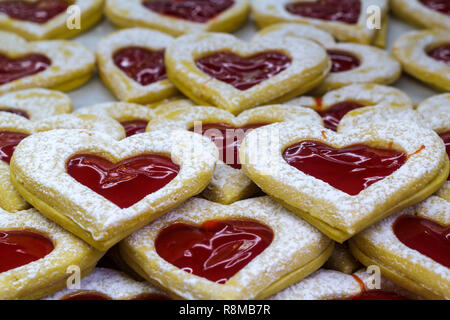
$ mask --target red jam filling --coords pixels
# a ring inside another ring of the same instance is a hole
[[[41,54],[34,53],[24,56],[17,58],[11,58],[4,55],[0,53],[0,85],[2,85],[19,79],[24,77],[33,75],[43,71],[47,69],[51,64],[51,60],[45,56]]]
[[[450,226],[443,226],[433,221],[423,218],[415,216],[404,215],[398,218],[393,225],[393,229],[394,233],[399,240],[408,247],[425,255],[450,269]]]
[[[10,108],[6,109],[0,109],[0,112],[5,112],[14,114],[18,115],[27,119],[29,119],[29,116],[27,112],[17,109],[13,109]]]
[[[410,300],[407,298],[402,296],[395,293],[388,292],[382,291],[366,291],[361,294],[354,297],[349,300]]]
[[[37,233],[28,231],[0,231],[0,273],[31,263],[44,257],[54,250],[54,244],[46,237]]]
[[[450,44],[446,44],[435,48],[427,52],[428,56],[429,56],[436,60],[444,63],[448,65],[450,65]]]
[[[148,124],[148,121],[140,120],[134,120],[130,121],[126,121],[120,123],[124,128],[125,129],[126,137],[128,137],[132,136],[136,134],[144,133]]]
[[[206,124],[201,126],[201,128],[191,128],[191,131],[193,131],[211,139],[216,145],[219,150],[219,158],[227,165],[235,169],[241,169],[241,164],[239,158],[239,148],[246,135],[252,130],[260,127],[266,125],[261,123],[249,125],[243,127],[237,128],[227,124],[218,123],[216,124]]]
[[[67,295],[60,300],[64,300],[85,301],[92,300],[112,300],[110,297],[99,292],[95,291],[82,291]]]
[[[362,145],[355,145],[340,149],[336,149],[325,144],[315,141],[303,141],[286,149],[283,154],[284,160],[292,166],[305,173],[323,181],[340,190],[352,196],[356,195],[374,183],[381,180],[390,175],[404,164],[408,157],[402,152],[394,150],[382,149],[374,148]]]
[[[434,10],[447,15],[450,15],[450,1],[448,0],[419,0],[422,4]]]
[[[213,19],[224,11],[230,8],[234,4],[234,0],[147,0],[142,3],[144,7],[157,13],[177,18],[199,23],[204,23],[211,19]]]
[[[27,134],[10,132],[0,132],[0,160],[5,162],[9,164],[14,151],[17,146],[22,140],[28,136]]]
[[[69,5],[68,1],[62,0],[40,0],[34,1],[12,0],[5,1],[0,1],[0,13],[3,13],[14,19],[16,19],[36,23],[41,24],[45,23],[56,16],[66,11]]]
[[[446,149],[447,153],[449,156],[450,158],[450,131],[448,132],[447,132],[440,134],[441,139],[443,140],[446,146]],[[449,174],[448,180],[450,180],[450,176]]]
[[[140,84],[144,86],[166,79],[167,77],[164,59],[164,50],[153,51],[140,47],[129,47],[118,50],[113,56],[113,60],[116,66],[131,78]]]
[[[121,208],[127,208],[141,200],[147,195],[157,191],[162,188],[177,176],[179,170],[179,166],[173,163],[169,157],[158,155],[141,155],[124,160],[114,164],[107,160],[98,156],[85,154],[72,157],[67,164],[67,173],[80,183],[88,187],[95,192],[101,195]]]
[[[351,70],[360,66],[360,62],[359,59],[354,56],[350,54],[345,52],[339,51],[327,50],[328,54],[332,62],[332,65],[331,72],[334,73],[342,72]]]
[[[363,107],[364,106],[356,102],[348,101],[338,103],[332,106],[328,109],[324,111],[319,112],[324,122],[325,127],[331,130],[336,131],[340,121],[347,113],[355,109]]]
[[[182,223],[175,223],[162,230],[155,241],[155,247],[158,254],[164,259],[173,265],[187,272],[221,284],[225,283],[234,275],[243,268],[270,245],[274,236],[273,231],[268,227],[256,221],[244,220],[212,220],[204,222],[201,226],[195,226]]]
[[[355,24],[358,22],[361,11],[361,0],[318,0],[320,1],[296,2],[292,2],[286,5],[286,10],[292,14],[310,18],[332,21],[336,21],[351,24]]]
[[[273,51],[260,53],[249,57],[242,57],[230,52],[218,52],[199,59],[195,62],[197,67],[203,72],[219,80],[227,83],[242,91],[246,90],[278,74],[288,68],[291,63],[291,58],[281,52]]]

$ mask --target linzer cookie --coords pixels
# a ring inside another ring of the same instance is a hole
[[[166,65],[169,78],[176,87],[199,105],[213,105],[236,114],[253,107],[278,101],[286,101],[315,87],[327,76],[331,63],[325,50],[319,45],[311,41],[302,39],[292,41],[288,38],[271,37],[269,36],[246,43],[231,35],[215,33],[205,33],[182,36],[175,41],[166,49]]]
[[[101,77],[105,83],[120,101],[141,103],[144,104],[162,100],[176,95],[177,91],[173,84],[167,79],[165,60],[164,56],[166,47],[174,40],[171,36],[157,31],[140,28],[133,28],[115,32],[102,39],[98,45],[96,53]]]
[[[241,164],[238,156],[240,144],[245,136],[253,129],[276,122],[293,121],[308,124],[315,123],[321,126],[322,122],[318,115],[310,109],[292,106],[272,105],[253,109],[242,112],[238,117],[226,111],[213,107],[202,107],[196,106],[181,108],[176,108],[172,112],[168,111],[151,121],[148,127],[147,131],[162,130],[189,130],[209,138],[215,143],[219,151],[219,160],[214,174],[209,184],[202,195],[212,201],[228,204],[251,196],[259,191],[258,187],[249,179],[241,169]]]
[[[300,280],[319,268],[327,260],[333,249],[333,242],[308,224],[280,206],[268,197],[262,197],[240,201],[227,206],[196,198],[190,200],[171,212],[135,233],[120,243],[119,249],[123,257],[131,267],[146,279],[164,288],[176,296],[186,299],[261,299],[271,295]]]
[[[95,65],[95,58],[93,53],[88,49],[82,45],[75,42],[57,40],[28,42],[24,39],[12,33],[0,31],[0,41],[2,44],[2,51],[0,54],[0,94],[23,89],[40,87],[65,91],[71,90],[80,86],[90,79]]]
[[[428,299],[450,299],[450,243],[448,237],[448,231],[450,223],[450,202],[438,197],[432,197],[423,202],[386,219],[355,236],[350,242],[351,251],[364,265],[379,265],[384,276],[408,290]]]
[[[15,186],[26,200],[48,217],[100,250],[106,250],[119,241],[194,195],[200,193],[207,185],[214,171],[217,150],[211,141],[194,133],[161,131],[140,134],[118,141],[107,135],[85,130],[54,130],[49,132],[35,134],[26,139],[16,148],[11,163],[11,179]]]
[[[0,29],[16,33],[29,40],[58,39],[67,39],[85,31],[97,23],[102,18],[103,0],[37,0],[33,1],[21,0],[6,0],[0,2]],[[79,13],[79,18],[73,15]],[[70,7],[73,5],[77,7]]]
[[[445,0],[392,0],[390,4],[394,13],[406,21],[417,25],[421,27],[432,29],[435,28],[450,29],[450,3]]]
[[[387,123],[364,126],[342,133],[337,133],[319,126],[289,123],[276,124],[256,129],[247,135],[240,148],[240,156],[243,170],[261,189],[336,241],[343,242],[372,224],[407,207],[425,199],[439,189],[448,177],[449,165],[444,143],[432,130],[401,121],[392,121]]]
[[[10,170],[9,165],[15,149],[20,142],[27,137],[35,133],[57,129],[73,129],[78,128],[87,130],[98,131],[105,133],[116,139],[122,139],[125,134],[124,130],[119,123],[110,118],[102,118],[90,115],[81,115],[77,116],[70,114],[62,114],[36,121],[31,121],[22,115],[6,112],[0,112],[0,207],[11,212],[28,208],[28,205],[11,183]],[[44,104],[46,100],[39,102]],[[35,104],[35,108],[39,106],[39,104]]]
[[[94,249],[81,240],[45,218],[34,209],[12,213],[0,210],[0,281],[1,287],[0,296],[1,300],[22,299],[28,300],[38,299],[66,287],[66,280],[71,275],[67,273],[68,268],[76,265],[84,276],[93,269],[103,253]]]

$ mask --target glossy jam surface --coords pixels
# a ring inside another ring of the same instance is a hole
[[[11,58],[5,55],[0,53],[0,85],[2,85],[19,79],[24,77],[33,75],[46,70],[51,64],[51,60],[45,56],[41,54],[34,53],[24,56],[16,58]]]
[[[141,155],[121,161],[115,164],[105,159],[98,156],[85,154],[72,157],[67,164],[67,172],[76,180],[112,202],[121,208],[128,208],[142,199],[149,194],[157,191],[162,188],[177,176],[179,170],[179,166],[173,163],[169,157],[158,155]]]
[[[72,300],[76,301],[97,300],[112,300],[110,297],[99,292],[95,291],[79,291],[81,292],[76,292],[65,296],[60,300]]]
[[[0,231],[0,273],[31,263],[44,257],[53,251],[54,246],[51,240],[44,236],[34,232],[28,231]]]
[[[352,55],[348,53],[340,51],[328,50],[328,54],[332,62],[332,65],[331,72],[334,73],[342,72],[351,70],[360,66],[360,62],[359,59]]]
[[[336,131],[341,120],[347,113],[353,110],[363,107],[364,106],[356,102],[348,101],[338,103],[332,106],[328,109],[324,111],[319,111],[319,115],[320,114],[324,122],[325,127],[331,130]]]
[[[120,123],[124,127],[126,134],[126,136],[129,137],[135,135],[135,134],[144,133],[148,124],[148,122],[143,120],[134,120],[130,121],[126,121]]]
[[[119,50],[113,54],[113,60],[115,65],[131,78],[140,84],[144,86],[166,79],[167,77],[164,59],[164,50],[153,51],[140,47],[128,47]]]
[[[448,0],[419,0],[422,4],[434,10],[447,15],[450,15],[450,1]]]
[[[143,6],[160,14],[199,23],[204,23],[220,14],[224,11],[228,9],[234,4],[234,0],[147,0],[143,2]]]
[[[292,14],[299,15],[305,17],[324,20],[341,22],[351,24],[355,24],[358,22],[361,11],[361,0],[316,0],[318,1],[300,2],[292,2],[286,5],[286,10]]]
[[[191,128],[191,131],[201,134],[206,137],[207,137],[213,141],[219,150],[219,158],[225,163],[235,169],[241,169],[241,164],[239,158],[239,148],[246,135],[252,130],[260,127],[266,125],[261,123],[244,126],[245,127],[236,128],[230,125],[221,123],[216,123],[214,124],[205,124],[197,128]]]
[[[27,112],[17,109],[8,108],[6,109],[0,109],[0,112],[5,112],[14,114],[18,115],[27,119],[29,119],[29,116]]]
[[[27,134],[10,132],[0,132],[0,160],[5,162],[9,164],[14,151],[17,146],[22,140],[28,136]]]
[[[278,74],[288,68],[291,63],[291,58],[281,52],[274,51],[264,52],[248,57],[242,57],[230,52],[220,52],[209,55],[200,59],[196,60],[196,66],[203,72],[219,80],[227,83],[242,91],[246,90]]]
[[[441,46],[440,46],[433,49],[427,52],[428,56],[429,56],[436,60],[444,63],[448,65],[450,65],[450,44],[446,44]]]
[[[446,149],[447,153],[449,156],[450,158],[450,130],[449,132],[441,133],[440,136],[441,138],[444,142],[446,146]],[[450,176],[449,174],[448,180],[450,180]]]
[[[423,218],[415,216],[403,215],[405,216],[398,217],[393,226],[394,233],[399,240],[408,247],[417,251],[425,255],[450,269],[450,226],[443,226],[433,221]]]
[[[5,1],[0,1],[0,13],[3,13],[14,19],[26,21],[41,24],[45,23],[56,16],[66,11],[69,5],[69,1],[61,0],[39,0],[35,1],[13,0],[9,0]]]
[[[355,145],[340,149],[336,149],[325,144],[315,141],[303,141],[286,149],[283,154],[284,159],[292,166],[305,173],[323,181],[340,190],[350,195],[356,195],[374,183],[381,180],[390,175],[402,166],[406,162],[407,157],[404,153],[394,150],[373,148],[363,145]]]
[[[268,247],[272,242],[274,235],[270,228],[256,221],[244,220],[211,220],[205,222],[200,226],[177,223],[171,225],[162,230],[155,241],[155,247],[158,254],[168,262],[185,271],[217,283],[224,284],[234,275]]]
[[[361,294],[350,299],[351,300],[410,300],[407,298],[402,296],[395,293],[388,292],[382,291],[366,291]]]

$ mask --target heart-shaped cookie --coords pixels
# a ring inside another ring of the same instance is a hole
[[[0,31],[0,40],[2,44],[0,55],[0,94],[23,89],[38,87],[54,89],[64,91],[68,91],[80,86],[90,79],[95,65],[95,56],[90,50],[79,43],[59,40],[28,42],[22,38],[14,34]],[[33,65],[33,70],[29,69],[29,65]]]
[[[447,1],[423,0],[392,0],[390,4],[395,14],[399,17],[406,21],[417,25],[421,27],[432,29],[437,28],[446,29],[450,29],[450,6]]]
[[[435,29],[435,30],[412,31],[403,35],[396,40],[393,47],[393,54],[401,63],[405,71],[414,77],[436,89],[446,92],[450,91],[450,46],[447,44],[450,43],[450,35],[444,30]]]
[[[231,35],[215,33],[206,33],[183,36],[179,38],[166,49],[166,65],[169,78],[177,87],[182,92],[200,105],[213,105],[231,112],[237,114],[247,109],[263,104],[268,104],[274,101],[285,101],[309,90],[318,85],[328,73],[330,66],[330,62],[325,50],[315,43],[307,40],[299,39],[293,42],[288,38],[277,38],[268,36],[245,43]]]
[[[107,0],[105,8],[105,13],[109,20],[119,27],[135,27],[135,26],[160,30],[175,36],[203,31],[231,32],[237,29],[246,21],[250,6],[250,0],[191,0],[187,1],[167,0],[148,1],[136,0],[130,0],[125,2],[118,0]]]
[[[169,35],[156,31],[140,28],[133,28],[115,32],[105,37],[99,42],[96,53],[101,77],[105,83],[120,101],[143,103],[149,103],[161,100],[176,95],[177,91],[172,83],[167,79],[164,55],[165,49],[174,39]]]
[[[158,132],[138,134],[118,142],[109,136],[84,130],[54,130],[49,132],[36,134],[23,141],[15,150],[11,163],[11,176],[13,183],[27,201],[42,211],[42,213],[77,235],[98,249],[105,250],[136,230],[152,221],[190,197],[201,192],[208,183],[214,171],[217,149],[209,140],[198,135],[184,131],[172,132]],[[94,168],[100,167],[106,170],[120,161],[124,166],[114,173],[100,178]],[[158,181],[160,190],[156,190],[149,180]],[[135,192],[139,192],[139,197],[127,189],[130,184]],[[128,198],[121,199],[124,188]],[[101,192],[106,198],[95,191]]]
[[[153,109],[136,104],[117,102],[107,102],[77,109],[73,114],[90,114],[105,117],[110,117],[121,123],[125,130],[126,136],[128,137],[136,134],[145,132],[148,124],[156,115]]]
[[[307,126],[303,124],[283,123],[268,126],[254,130],[245,138],[240,150],[240,154],[243,170],[262,190],[305,219],[338,242],[343,242],[373,223],[406,207],[423,200],[437,190],[445,181],[448,175],[449,165],[443,142],[433,131],[405,122],[394,121],[383,124],[376,124],[360,127],[341,134],[316,126]],[[344,176],[340,176],[344,172],[348,173]]]
[[[65,39],[73,37],[78,34],[85,31],[94,25],[101,19],[102,15],[103,0],[38,0],[34,1],[16,0],[14,1],[1,1],[0,6],[0,29],[16,33],[29,40],[58,39]],[[75,5],[80,14],[80,23],[79,27],[70,28],[69,26],[76,21],[72,16],[75,11],[71,5]]]
[[[380,287],[373,290],[373,283],[371,283],[373,275],[364,270],[360,270],[352,275],[325,269],[320,269],[301,281],[270,297],[269,300],[400,300],[417,299],[418,297],[391,282],[385,278],[381,278]]]
[[[274,24],[284,22],[289,22],[312,25],[331,33],[334,37],[340,41],[345,41],[369,44],[373,43],[382,46],[384,46],[387,23],[388,1],[384,0],[322,0],[318,1],[302,0],[252,0],[252,13],[258,25],[262,28]],[[381,28],[377,30],[368,28],[367,23],[371,11],[369,10],[373,5],[380,9]]]
[[[172,112],[168,111],[152,120],[148,127],[148,131],[161,130],[175,130],[179,129],[188,130],[201,134],[211,139],[219,149],[219,160],[214,175],[208,186],[203,193],[203,196],[212,201],[227,204],[252,196],[259,190],[241,170],[241,166],[238,156],[239,145],[248,132],[258,127],[277,122],[292,121],[322,125],[320,117],[313,111],[305,108],[292,106],[273,105],[251,109],[243,112],[237,117],[227,111],[212,107],[200,107],[196,106],[175,108]]]
[[[240,201],[227,206],[196,198],[191,199],[176,209],[122,241],[119,248],[123,258],[137,272],[148,280],[170,291],[173,295],[187,299],[251,299],[267,297],[298,281],[317,269],[326,261],[333,248],[332,242],[308,224],[280,206],[268,197],[261,197]],[[180,237],[191,237],[194,231],[198,236],[189,243],[180,241]],[[186,249],[185,254],[178,255],[182,247]],[[211,246],[203,246],[211,238]],[[200,264],[207,258],[206,266]]]
[[[306,39],[315,41],[322,45],[327,51],[332,63],[332,67],[329,75],[314,91],[315,94],[321,95],[331,90],[355,83],[367,83],[390,84],[396,81],[401,75],[401,66],[390,54],[383,50],[375,47],[366,45],[349,43],[337,43],[327,38],[327,33],[319,29],[310,32],[314,27],[297,24],[277,24],[261,30],[254,39],[269,37],[281,38],[290,37],[300,39]],[[383,60],[382,64],[378,63]]]
[[[44,298],[43,300],[167,300],[170,298],[164,293],[147,282],[139,282],[133,279],[124,273],[111,269],[97,267],[87,276],[81,279],[80,289],[70,289],[66,288]]]
[[[403,92],[395,88],[387,86],[372,84],[354,84],[331,91],[320,97],[302,96],[287,102],[286,104],[306,106],[313,109],[320,114],[324,122],[325,128],[336,131],[338,127],[342,127],[342,120],[346,115],[354,110],[358,110],[358,112],[366,112],[369,107],[375,109],[387,107],[400,112],[407,109],[412,111],[413,103],[411,99]]]
[[[431,197],[425,201],[386,219],[362,232],[350,240],[350,247],[354,255],[365,265],[378,265],[385,276],[401,286],[419,295],[429,299],[449,299],[450,287],[450,242],[448,237],[450,221],[450,202],[438,197]]]
[[[31,121],[20,115],[4,112],[0,112],[0,196],[0,207],[11,212],[28,208],[28,205],[11,183],[9,163],[16,147],[23,139],[35,133],[57,129],[82,129],[102,132],[116,139],[121,139],[126,135],[121,125],[111,118],[101,117],[90,115],[81,115],[63,114],[50,117],[37,121]],[[34,108],[38,107],[47,100],[45,99],[39,103],[35,100],[36,104]]]
[[[33,209],[12,213],[0,210],[0,283],[2,288],[0,295],[1,300],[18,299],[37,299],[62,289],[66,285],[66,280],[69,275],[67,271],[69,267],[77,266],[83,275],[89,274],[103,253],[94,249],[79,239],[42,216],[38,211]]]
[[[72,103],[69,97],[61,92],[44,89],[27,89],[25,90],[21,90],[5,94],[0,97],[0,112],[14,113],[32,121],[36,121],[56,115],[70,113],[72,110]]]

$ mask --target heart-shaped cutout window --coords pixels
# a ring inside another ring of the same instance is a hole
[[[232,168],[240,170],[241,169],[241,165],[239,157],[239,148],[244,138],[252,130],[268,124],[266,123],[257,123],[237,128],[227,124],[219,123],[207,124],[189,129],[189,130],[207,137],[213,141],[219,150],[219,159]]]
[[[430,8],[431,9],[447,15],[450,15],[450,2],[447,0],[419,0],[422,4]]]
[[[361,0],[319,0],[317,1],[300,1],[288,3],[286,6],[286,10],[292,14],[309,18],[332,21],[336,21],[351,24],[356,24],[359,19],[361,11]]]
[[[443,226],[433,221],[421,217],[405,215],[405,216],[398,217],[393,226],[394,233],[399,240],[408,247],[425,255],[450,269],[450,226]]]
[[[0,231],[0,273],[23,266],[44,257],[53,251],[54,246],[51,240],[44,236],[35,232],[14,230],[10,231]]]
[[[44,55],[36,53],[32,53],[27,55],[15,58],[11,58],[5,55],[0,53],[0,85],[1,85],[29,76],[45,71],[51,64],[51,60]]]
[[[218,283],[223,284],[243,268],[268,247],[272,242],[274,235],[272,229],[256,221],[244,220],[211,220],[205,222],[200,226],[178,223],[172,224],[161,231],[155,241],[155,248],[159,256],[173,265],[185,271]]]
[[[350,101],[345,101],[333,105],[328,109],[323,111],[319,111],[319,115],[320,114],[324,122],[324,126],[328,129],[335,131],[337,131],[338,126],[342,118],[349,112],[356,109],[360,108],[364,106],[356,102]]]
[[[427,55],[436,60],[440,62],[442,62],[448,65],[450,65],[450,44],[445,44],[440,46],[430,49],[432,50],[427,51]]]
[[[14,151],[18,144],[29,135],[23,133],[9,132],[4,131],[6,132],[4,132],[0,132],[0,161],[3,161],[9,164]]]
[[[38,0],[34,1],[14,0],[0,1],[0,13],[3,13],[14,19],[26,21],[41,24],[45,23],[60,14],[65,12],[69,6],[70,1],[62,0]]]
[[[5,112],[17,115],[27,119],[29,119],[29,117],[28,113],[22,110],[10,108],[6,108],[4,109],[0,109],[0,112]]]
[[[203,72],[216,79],[229,84],[239,90],[244,91],[251,88],[268,79],[280,73],[288,68],[292,62],[290,57],[281,52],[275,51],[269,51],[260,53],[247,57],[242,57],[231,52],[217,52],[201,58],[195,61],[197,68]]]
[[[332,67],[330,72],[335,73],[349,71],[356,68],[360,66],[360,61],[358,58],[351,54],[346,52],[334,50],[328,50],[327,52],[330,58],[332,63]]]
[[[150,10],[158,13],[164,15],[199,23],[204,23],[212,19],[220,14],[234,5],[234,0],[185,0],[181,1],[177,0],[147,0],[142,2],[143,6]]]
[[[124,128],[126,135],[127,138],[136,134],[144,133],[148,124],[148,121],[140,120],[129,120],[131,121],[127,121],[121,122],[121,124]]]
[[[115,164],[106,159],[95,155],[84,154],[74,156],[67,162],[67,173],[80,183],[86,186],[123,209],[131,206],[138,202],[148,195],[157,191],[164,187],[178,175],[180,168],[177,164],[173,163],[169,157],[153,154],[141,155],[123,160]]]
[[[287,148],[283,153],[283,157],[287,163],[308,175],[315,177],[348,194],[353,196],[358,194],[366,188],[390,175],[397,170],[406,162],[407,158],[406,154],[395,150],[374,148],[363,145],[355,145],[344,148],[337,149],[317,141],[303,141]]]
[[[160,50],[154,51],[141,47],[126,47],[128,48],[123,48],[114,53],[113,58],[114,64],[120,69],[129,77],[143,86],[146,86],[162,80],[167,79],[166,69],[164,59],[164,54],[165,50]]]

